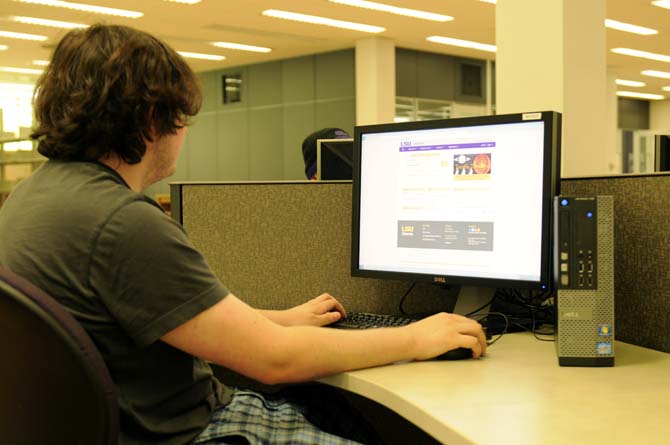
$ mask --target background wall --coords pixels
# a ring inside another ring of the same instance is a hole
[[[396,95],[401,96],[464,102],[478,104],[486,104],[486,60],[464,58],[401,48],[396,48]]]
[[[314,130],[326,127],[339,127],[353,134],[355,118],[355,90],[354,49],[339,51],[198,74],[203,84],[203,107],[189,130],[178,165],[176,174],[149,189],[146,194],[151,197],[158,193],[169,193],[168,182],[184,180],[264,180],[305,179],[301,147],[303,139]],[[223,104],[223,75],[241,75],[242,81],[241,102]]]
[[[624,98],[618,98],[618,128],[623,129],[650,129],[650,105],[649,101],[639,100]]]

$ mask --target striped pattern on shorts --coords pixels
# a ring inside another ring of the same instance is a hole
[[[204,431],[193,440],[192,445],[212,445],[217,444],[240,445],[356,445],[375,442],[374,435],[364,422],[358,419],[347,403],[337,398],[328,397],[322,400],[311,395],[294,397],[275,394],[263,394],[249,390],[235,389],[229,404],[216,410]]]

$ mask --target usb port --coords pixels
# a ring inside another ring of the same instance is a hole
[[[578,286],[583,287],[584,285],[584,277],[580,275],[579,277],[578,275]]]
[[[590,287],[594,286],[593,285],[593,278],[592,276],[588,276],[587,279],[587,285]]]
[[[587,272],[589,273],[593,273],[594,267],[593,262],[589,261],[587,264]]]
[[[585,269],[584,263],[583,261],[579,261],[578,264],[578,273],[583,273]]]

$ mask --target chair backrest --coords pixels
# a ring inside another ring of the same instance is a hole
[[[69,312],[44,292],[26,280],[9,271],[0,269],[0,444],[23,444],[118,445],[119,411],[116,390],[102,357],[89,336]]]

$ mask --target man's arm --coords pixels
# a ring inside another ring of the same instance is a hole
[[[344,308],[341,303],[330,294],[325,293],[302,304],[286,310],[266,310],[258,309],[259,312],[274,322],[283,326],[324,326],[335,322],[342,318],[347,316]]]
[[[342,330],[309,326],[282,326],[269,319],[234,296],[230,294],[221,301],[160,338],[167,343],[190,354],[226,367],[264,383],[271,384],[305,381],[344,371],[381,365],[403,360],[427,359],[458,347],[472,348],[474,357],[478,357],[485,352],[486,344],[482,328],[478,323],[463,317],[442,313],[403,327],[365,330]]]

